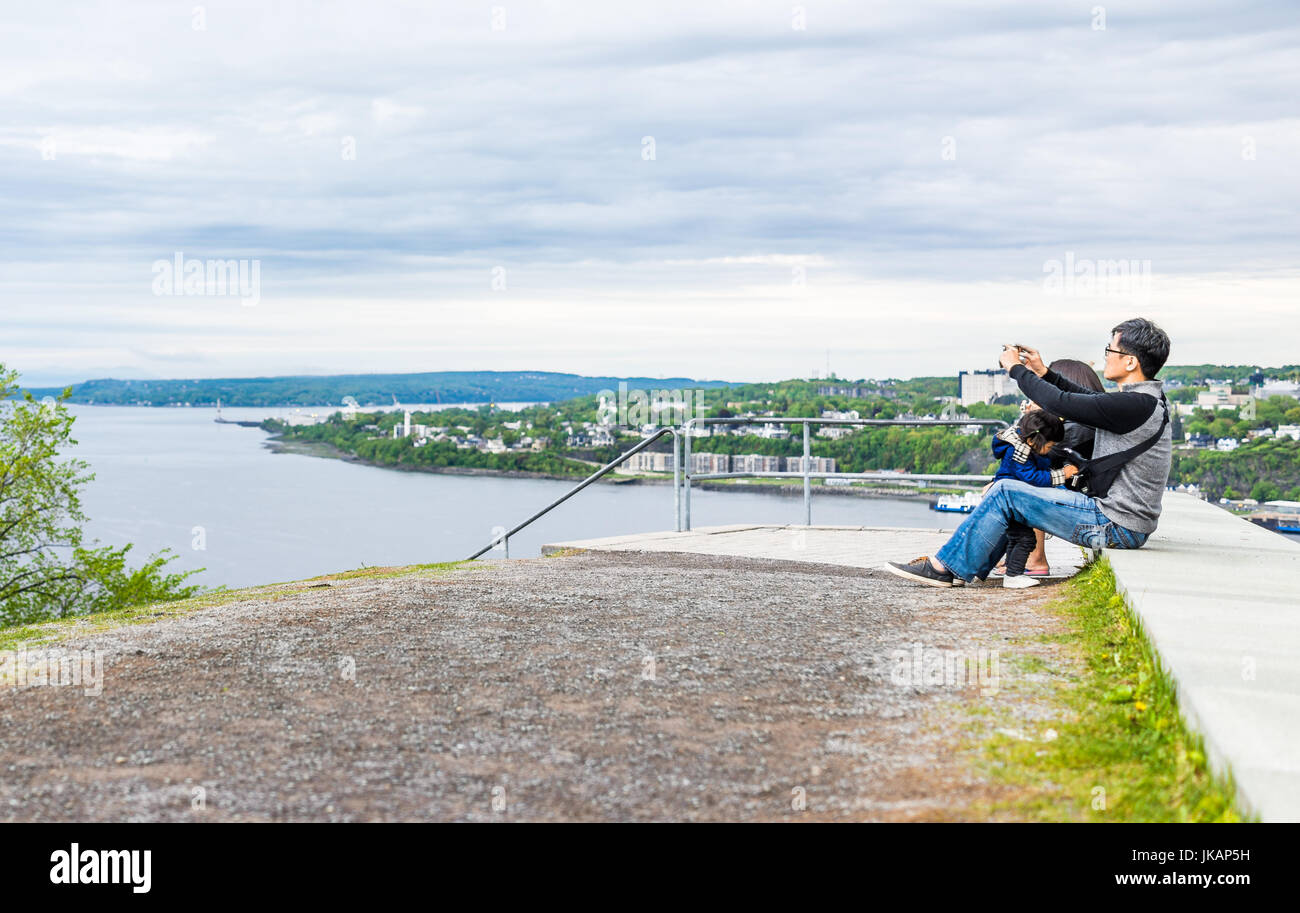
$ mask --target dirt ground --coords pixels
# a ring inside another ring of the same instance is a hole
[[[955,747],[958,727],[970,707],[1031,698],[1015,687],[1020,654],[1042,648],[1010,641],[1058,630],[1061,622],[1039,608],[1054,589],[925,588],[877,572],[820,565],[682,555],[590,552],[459,568],[442,574],[287,584],[276,593],[64,640],[59,649],[104,651],[102,694],[67,685],[0,689],[0,820],[472,820],[948,820],[969,817],[967,807],[1003,796]],[[983,662],[984,679],[963,682],[942,666],[953,657]],[[1000,651],[992,679],[986,651]]]

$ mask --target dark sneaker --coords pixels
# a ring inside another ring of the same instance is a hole
[[[898,576],[936,587],[952,587],[954,583],[954,576],[947,570],[941,572],[937,570],[931,562],[928,556],[922,556],[906,564],[890,562],[884,565],[883,569]]]

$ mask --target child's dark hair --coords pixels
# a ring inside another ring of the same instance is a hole
[[[1027,412],[1020,421],[1021,436],[1024,441],[1032,446],[1038,443],[1047,442],[1057,443],[1062,441],[1064,437],[1064,425],[1063,420],[1040,409]]]

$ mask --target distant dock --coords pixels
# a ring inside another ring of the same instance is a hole
[[[226,419],[222,416],[220,399],[218,399],[216,406],[216,416],[213,422],[224,424],[231,424],[243,427],[259,428],[263,425],[261,421],[254,421],[232,420]]]

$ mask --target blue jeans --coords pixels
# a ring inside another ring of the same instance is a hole
[[[1133,531],[1112,522],[1101,511],[1092,497],[1069,489],[1036,487],[1019,480],[1003,479],[995,482],[978,506],[935,556],[956,576],[968,582],[988,575],[1007,548],[1007,528],[1009,523],[1018,522],[1089,548],[1140,548],[1147,540],[1148,534]]]

